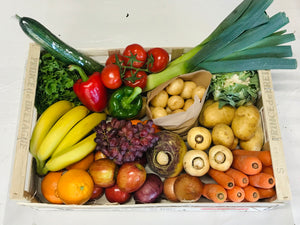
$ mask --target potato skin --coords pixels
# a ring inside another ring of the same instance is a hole
[[[231,106],[227,105],[226,105],[221,108],[219,108],[219,102],[217,101],[207,100],[205,103],[200,114],[199,119],[200,124],[208,128],[212,128],[216,125],[221,123],[229,125],[231,125],[235,112],[235,108]]]
[[[234,117],[232,121],[231,127],[233,131],[235,136],[241,140],[246,141],[253,137],[258,126],[260,122],[260,114],[258,108],[253,105],[242,105],[244,106],[239,106],[235,112]]]
[[[256,130],[254,136],[247,141],[240,140],[240,142],[239,144],[242,149],[250,151],[260,151],[262,149],[264,141],[264,135],[263,130],[261,124],[260,124]]]
[[[212,128],[212,140],[215,146],[216,145],[222,145],[228,148],[230,148],[233,144],[234,138],[235,138],[232,130],[230,126],[225,124],[218,124]]]

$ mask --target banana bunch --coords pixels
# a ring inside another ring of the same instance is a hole
[[[40,175],[44,175],[49,171],[58,171],[82,159],[94,150],[96,146],[95,140],[96,134],[93,130],[101,121],[106,119],[106,113],[92,113],[84,106],[74,106],[71,102],[64,100],[55,103],[48,107],[39,118],[35,126],[31,137],[29,149],[31,154],[36,159],[37,173]]]

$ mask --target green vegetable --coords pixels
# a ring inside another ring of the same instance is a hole
[[[120,119],[130,119],[134,117],[141,111],[143,104],[142,96],[140,95],[142,92],[142,88],[138,87],[133,88],[128,86],[123,86],[125,87],[120,88],[114,92],[111,96],[109,100],[108,107],[108,111],[110,116]]]
[[[40,45],[45,50],[58,59],[67,64],[75,64],[83,68],[86,73],[91,74],[95,72],[101,72],[104,66],[94,60],[88,56],[81,53],[72,47],[65,43],[52,33],[45,27],[37,21],[31,18],[27,17],[21,17],[17,15],[16,16],[19,21],[19,25],[27,36]]]
[[[225,105],[230,105],[236,107],[243,105],[250,101],[255,102],[258,96],[259,88],[259,82],[258,73],[255,71],[242,71],[240,72],[223,73],[217,74],[213,74],[210,87],[208,92],[208,96],[212,96],[215,101],[219,101],[219,109]]]
[[[49,106],[56,102],[60,100],[68,100],[72,102],[76,105],[80,104],[79,100],[73,91],[73,85],[79,78],[79,76],[73,72],[69,71],[66,64],[58,60],[53,56],[49,53],[43,51],[40,58],[38,75],[36,91],[35,106],[37,110],[38,114],[40,114],[46,110]]]
[[[269,17],[265,11],[271,4],[273,0],[244,0],[229,16],[225,18],[217,28],[201,43],[186,53],[169,64],[165,70],[159,73],[149,75],[147,81],[147,85],[144,91],[148,91],[169,80],[179,75],[203,69],[207,70],[213,73],[232,72],[250,70],[277,69],[294,69],[298,66],[296,60],[288,58],[293,54],[290,46],[283,47],[278,45],[296,40],[294,34],[285,34],[285,31],[277,31],[282,27],[286,25],[289,21],[285,14],[281,12]]]

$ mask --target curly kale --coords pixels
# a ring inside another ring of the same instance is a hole
[[[49,106],[56,102],[60,100],[68,100],[72,102],[76,105],[80,105],[80,102],[76,95],[73,91],[73,84],[80,78],[77,74],[68,70],[67,65],[60,61],[50,54],[46,52],[42,52],[40,58],[38,75],[36,91],[35,106],[37,110],[38,114],[40,114],[46,110]]]

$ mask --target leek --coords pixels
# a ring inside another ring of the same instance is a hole
[[[292,56],[292,50],[290,46],[278,46],[296,39],[293,34],[285,34],[286,30],[277,31],[290,22],[284,13],[278,13],[271,17],[267,15],[266,10],[272,2],[272,0],[244,0],[241,4],[234,9],[206,39],[189,51],[173,61],[169,65],[165,70],[159,73],[148,75],[147,85],[144,91],[148,91],[153,89],[159,85],[179,75],[203,69],[210,71],[212,73],[233,72],[249,70],[276,69],[294,69],[298,66],[296,60],[287,58]]]

